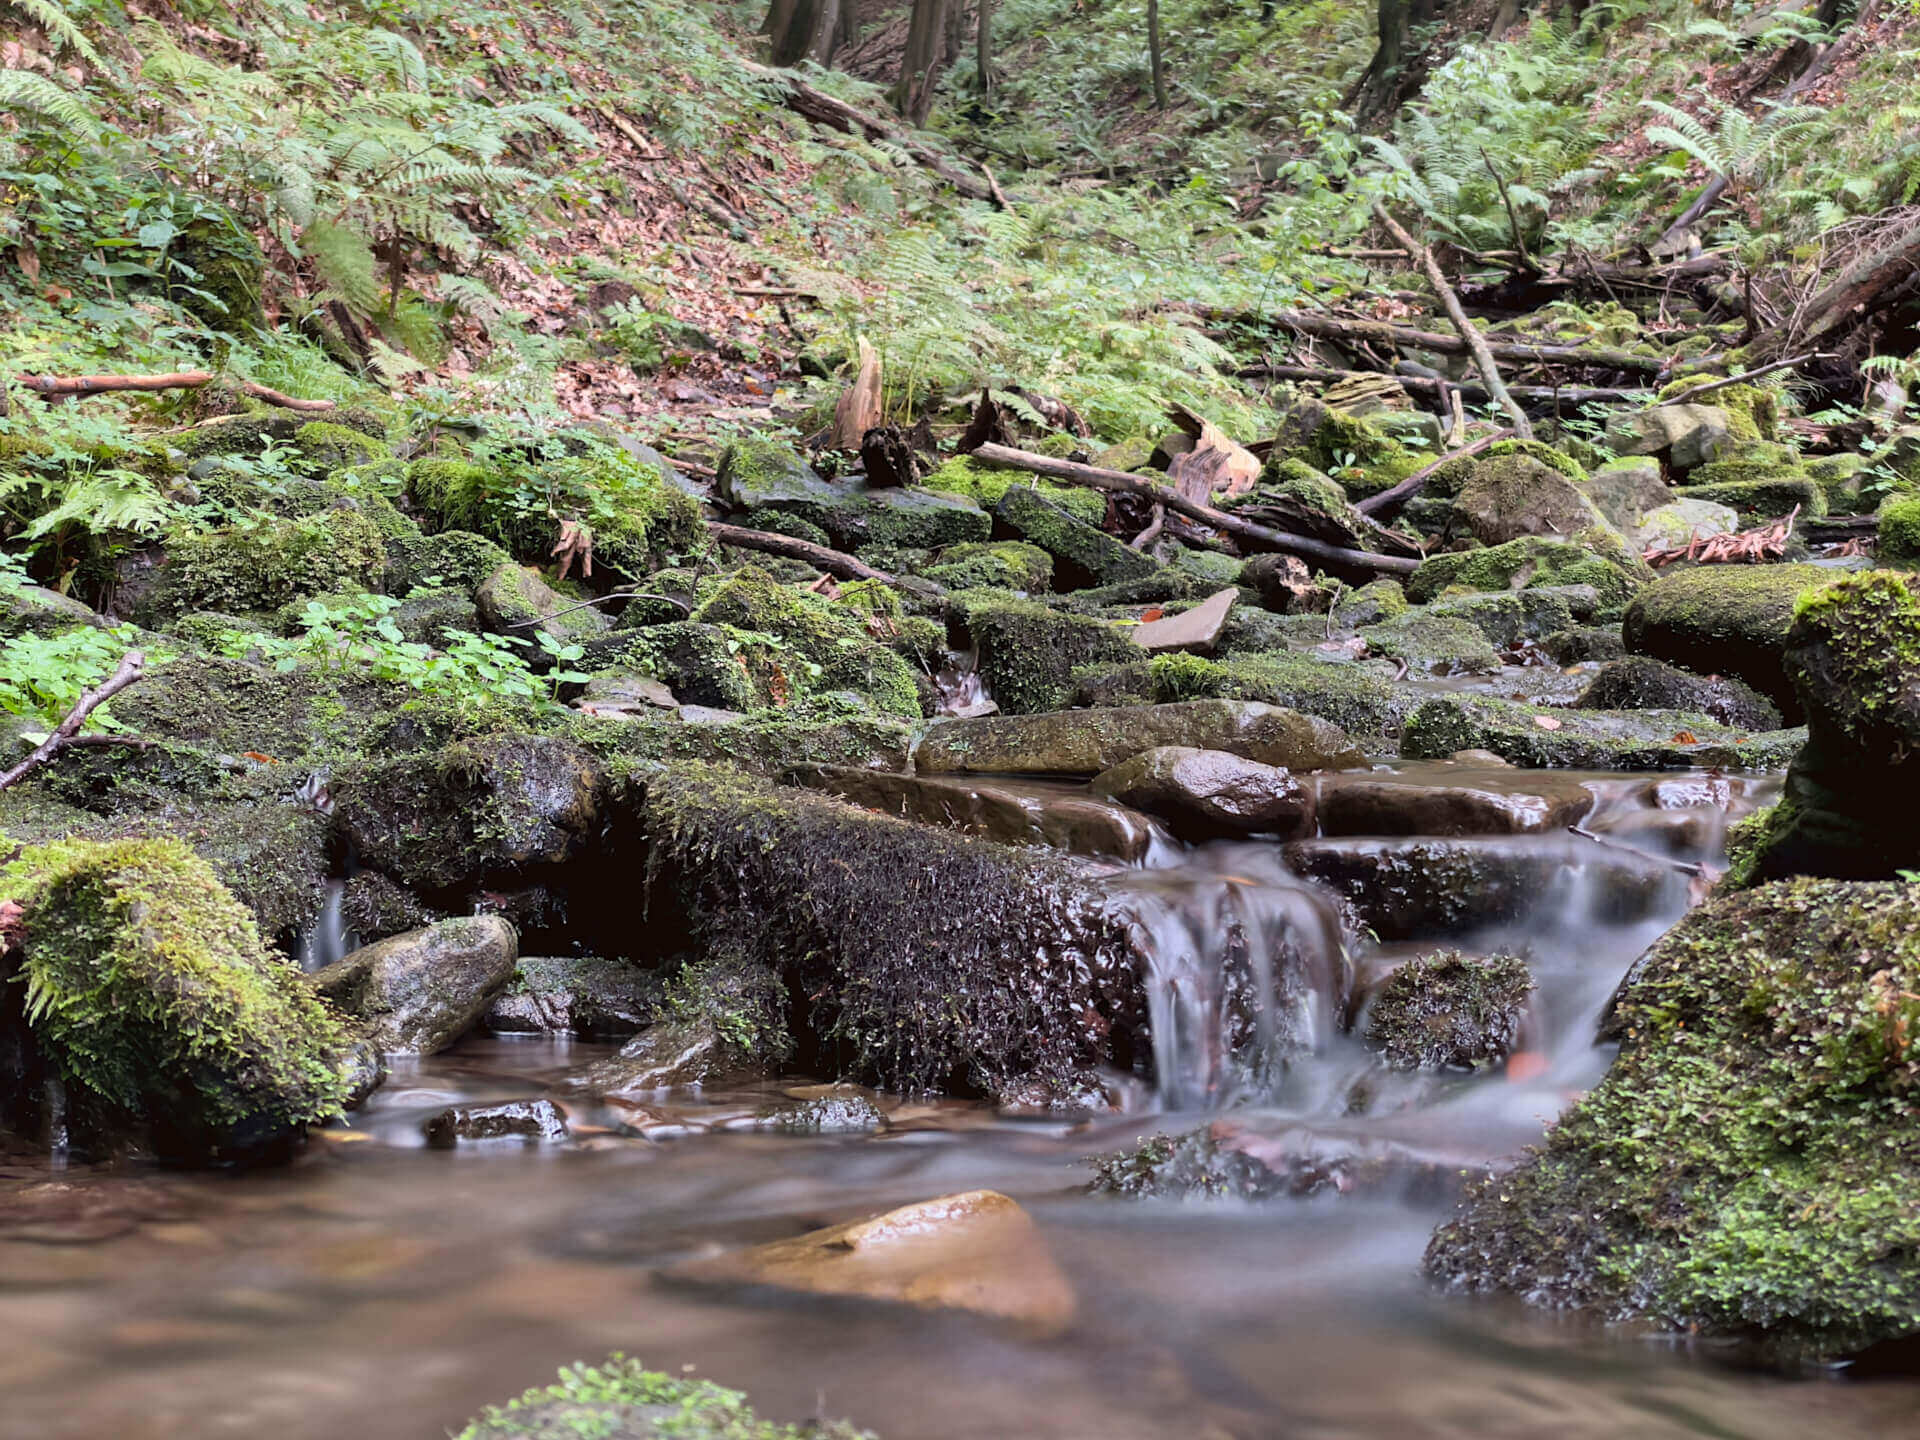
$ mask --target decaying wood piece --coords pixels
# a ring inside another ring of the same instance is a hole
[[[756,77],[783,87],[782,102],[802,117],[849,134],[859,133],[870,139],[883,139],[909,153],[916,162],[938,175],[966,198],[992,202],[995,198],[992,187],[913,138],[909,132],[827,95],[792,74],[742,61],[743,68]]]
[[[57,376],[20,374],[14,378],[21,387],[57,401],[115,392],[154,392],[176,389],[205,387],[219,377],[210,372],[172,372],[146,376],[110,375]],[[279,407],[304,412],[321,412],[336,409],[335,401],[299,399],[250,381],[234,379],[232,383],[245,394]]]
[[[82,737],[79,733],[89,716],[110,698],[143,678],[145,661],[143,651],[127,651],[112,675],[98,686],[83,693],[59,726],[17,764],[0,774],[0,791],[8,788],[50,761],[65,749],[84,744],[121,744],[148,749],[152,742],[133,737],[101,735]]]
[[[1920,274],[1920,210],[1916,210],[1908,223],[1897,226],[1886,240],[1842,269],[1841,274],[1793,314],[1760,335],[1751,348],[1756,355],[1776,354],[1797,343],[1816,343],[1842,332],[1868,315],[1901,284]]]
[[[868,485],[875,487],[898,487],[911,484],[917,477],[915,450],[905,433],[896,425],[883,425],[868,430],[862,438],[859,449]]]
[[[1388,574],[1411,574],[1419,563],[1416,559],[1356,550],[1274,530],[1182,496],[1177,490],[1139,475],[1074,462],[989,443],[974,452],[975,459],[1097,489],[1143,496],[1232,536],[1251,547],[1299,555],[1327,563]]]
[[[1382,523],[1390,519],[1422,490],[1431,477],[1448,464],[1480,453],[1502,439],[1514,438],[1515,432],[1509,428],[1503,428],[1439,458],[1388,490],[1358,502],[1355,507],[1361,514]]]
[[[794,537],[749,529],[720,522],[709,521],[708,529],[714,539],[725,545],[801,560],[838,578],[848,580],[877,580],[890,585],[903,583],[896,576],[868,565],[850,555]],[[921,585],[933,584],[922,580]]]
[[[1174,457],[1167,473],[1174,488],[1191,499],[1206,504],[1215,492],[1237,497],[1252,488],[1261,471],[1261,462],[1216,426],[1183,405],[1175,404],[1166,412],[1176,425],[1195,440],[1194,449]]]
[[[989,443],[1008,445],[1012,444],[1013,434],[1002,406],[992,398],[990,390],[983,386],[972,417],[956,448],[960,455],[970,454],[981,446]]]
[[[1509,393],[1486,341],[1472,323],[1430,249],[1421,245],[1390,215],[1383,202],[1376,199],[1372,208],[1374,214],[1400,244],[1417,257],[1456,330],[1470,353],[1490,394],[1511,419],[1516,435],[1523,439],[1534,438],[1527,414]]]
[[[884,424],[882,360],[864,336],[858,339],[859,363],[855,379],[838,402],[827,442],[828,448],[848,452],[860,451],[866,433]]]

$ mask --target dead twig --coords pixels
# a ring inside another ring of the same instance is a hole
[[[1794,358],[1778,361],[1698,386],[1691,387],[1666,399],[1656,401],[1642,408],[1648,410],[1676,404],[1691,403],[1701,396],[1744,383],[1784,370],[1795,368],[1813,362],[1840,358],[1835,354],[1823,352],[1810,352]]]
[[[1683,559],[1698,564],[1736,563],[1759,563],[1784,557],[1800,507],[1796,504],[1786,518],[1743,532],[1717,535],[1703,539],[1695,539],[1685,546],[1670,548],[1650,547],[1641,558],[1655,569]]]
[[[1714,868],[1701,863],[1660,856],[1603,836],[1575,823],[1567,828],[1570,833],[1610,849],[1624,852],[1640,859],[1665,865],[1680,873],[1697,878],[1718,878],[1718,872]]]
[[[212,372],[173,372],[148,376],[109,375],[57,376],[20,374],[14,378],[18,384],[55,402],[113,392],[150,392],[207,386],[217,378]],[[329,400],[307,400],[291,397],[254,382],[236,379],[233,383],[245,394],[276,406],[302,412],[321,412],[336,409],[336,402]]]
[[[1515,433],[1511,428],[1503,428],[1439,458],[1388,490],[1358,502],[1354,507],[1360,513],[1382,523],[1390,519],[1423,488],[1430,478],[1449,463],[1481,453],[1498,441],[1514,437]]]
[[[109,699],[143,678],[145,659],[143,652],[136,650],[126,653],[111,676],[94,689],[84,692],[72,709],[56,729],[19,763],[0,774],[0,790],[6,789],[49,762],[64,750],[79,744],[86,745],[118,742],[100,738],[80,739],[79,732],[91,714]]]

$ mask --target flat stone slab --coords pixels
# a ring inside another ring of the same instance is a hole
[[[1296,771],[1363,768],[1366,759],[1337,725],[1294,711],[1250,701],[1211,699],[1138,707],[1117,707],[933,721],[915,751],[915,766],[922,773],[1098,774],[1146,750],[1168,745],[1218,750]]]
[[[1230,588],[1216,593],[1189,610],[1138,625],[1130,632],[1133,643],[1150,652],[1193,651],[1211,654],[1217,644],[1222,630],[1238,598],[1238,590]]]
[[[1175,833],[1188,840],[1260,834],[1294,836],[1311,832],[1315,792],[1285,768],[1268,765],[1226,752],[1171,746],[1146,751],[1095,777],[1091,787],[1097,792],[1134,805],[1165,820]]]
[[[1580,710],[1540,707],[1483,696],[1449,695],[1423,702],[1407,717],[1400,754],[1409,758],[1443,758],[1466,748],[1492,751],[1515,765],[1542,768],[1655,770],[1717,767],[1756,770],[1784,770],[1807,737],[1804,729],[1749,732],[1722,725],[1696,713],[1668,710]]]
[[[831,793],[865,807],[928,824],[941,825],[1008,844],[1040,844],[1082,855],[1136,861],[1145,858],[1156,832],[1149,815],[1110,800],[1060,788],[1061,794],[988,779],[893,774],[851,767],[814,766],[797,769],[790,778],[796,783]]]
[[[1320,831],[1325,836],[1427,836],[1448,837],[1531,834],[1561,830],[1587,816],[1596,799],[1581,782],[1538,771],[1515,770],[1512,782],[1440,784],[1358,774],[1331,774],[1319,778]]]

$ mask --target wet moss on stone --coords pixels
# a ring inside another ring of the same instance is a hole
[[[1291,709],[1335,723],[1362,742],[1380,744],[1397,731],[1410,700],[1383,676],[1359,665],[1321,661],[1283,651],[1234,655],[1218,661],[1184,653],[1156,656],[1150,661],[1148,701],[1159,703],[1215,697],[1259,701]]]
[[[1438,1231],[1426,1255],[1429,1274],[1468,1289],[1513,1291],[1537,1303],[1589,1307],[1611,1317],[1643,1316],[1671,1328],[1756,1341],[1777,1357],[1832,1358],[1920,1329],[1920,1115],[1912,1078],[1920,1068],[1920,894],[1909,884],[1798,880],[1717,896],[1684,919],[1636,965],[1617,996],[1609,1026],[1623,1046],[1611,1070],[1517,1170],[1479,1185],[1461,1216]]]
[[[1627,609],[1622,630],[1627,648],[1698,672],[1736,676],[1775,702],[1789,718],[1798,718],[1800,707],[1784,668],[1784,648],[1796,601],[1806,589],[1832,581],[1834,572],[1810,564],[1704,566],[1665,576],[1636,596]]]
[[[1498,591],[1536,586],[1591,585],[1598,594],[1603,611],[1626,605],[1648,577],[1644,565],[1635,557],[1587,548],[1584,534],[1567,542],[1527,536],[1495,547],[1433,555],[1423,562],[1406,584],[1407,598],[1416,603],[1431,601],[1449,590]]]
[[[386,539],[372,521],[356,511],[333,510],[297,519],[264,521],[180,534],[169,542],[161,583],[146,608],[149,621],[201,609],[232,613],[269,612],[294,599],[344,589],[372,589],[378,585],[386,564]]]
[[[1505,952],[1477,959],[1452,949],[1418,957],[1397,968],[1374,997],[1369,1008],[1366,1040],[1391,1069],[1476,1069],[1503,1062],[1515,1042],[1535,982],[1525,961]]]
[[[1056,485],[1019,471],[992,469],[963,456],[946,462],[923,482],[922,488],[962,496],[991,511],[1011,486],[1020,485],[1032,489],[1050,502],[1091,524],[1100,524],[1105,518],[1107,502],[1101,493],[1084,487]]]
[[[1909,569],[1920,569],[1920,496],[1899,495],[1882,504],[1878,512],[1876,556],[1879,563]]]
[[[1027,542],[1008,541],[987,543],[964,543],[940,550],[937,560],[919,573],[953,591],[992,588],[1036,594],[1049,590],[1054,562],[1046,551]]]
[[[1077,667],[1139,658],[1139,648],[1118,628],[1099,620],[1060,612],[1003,591],[977,590],[949,596],[948,623],[955,638],[978,649],[980,677],[1003,712],[1027,715],[1066,707],[1073,693],[1073,673]]]

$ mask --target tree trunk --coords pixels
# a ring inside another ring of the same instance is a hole
[[[890,97],[896,111],[917,126],[924,126],[932,108],[935,88],[944,65],[949,0],[914,0],[900,74]]]
[[[1425,67],[1411,62],[1408,51],[1413,31],[1433,21],[1447,0],[1377,0],[1378,40],[1375,54],[1347,101],[1360,121],[1391,115],[1406,94],[1416,87]]]
[[[994,9],[993,0],[979,0],[975,52],[977,85],[982,95],[990,94],[994,87],[991,59],[991,22]]]
[[[1147,19],[1151,77],[1156,109],[1163,112],[1169,107],[1165,82],[1158,0],[1147,0]]]
[[[772,64],[782,68],[790,67],[810,57],[824,64],[831,56],[835,40],[842,0],[772,0],[767,23],[770,35]]]

